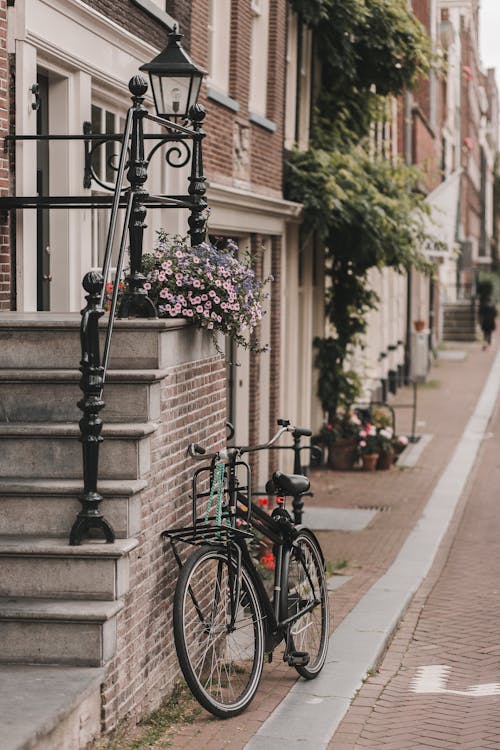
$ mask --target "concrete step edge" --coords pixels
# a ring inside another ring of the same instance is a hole
[[[119,559],[127,555],[138,546],[138,540],[134,538],[122,539],[117,539],[114,543],[110,544],[96,540],[79,546],[71,546],[62,542],[61,538],[53,537],[19,537],[0,535],[0,558],[16,556],[31,557],[82,558],[111,559]]]
[[[89,623],[101,624],[113,618],[122,610],[124,605],[123,600],[103,600],[51,599],[24,597],[0,597],[0,621],[17,621],[56,622]]]
[[[0,422],[0,438],[75,438],[81,434],[77,423],[37,422],[28,423],[24,422]],[[103,437],[114,438],[128,438],[132,439],[145,437],[153,433],[158,429],[159,423],[155,422],[137,423],[109,423],[104,424],[102,431]]]
[[[0,501],[2,496],[24,495],[59,496],[73,496],[81,494],[83,490],[82,480],[62,479],[37,479],[27,480],[4,478],[0,478]],[[105,497],[131,497],[140,492],[148,486],[147,480],[141,479],[120,480],[104,479],[99,481],[99,492]]]
[[[0,330],[13,330],[32,329],[60,331],[65,329],[79,331],[82,316],[78,313],[45,312],[41,311],[33,312],[7,312],[0,313]],[[180,318],[156,318],[144,319],[124,318],[114,320],[114,331],[127,330],[153,330],[168,330],[184,328],[190,325],[188,321]],[[108,316],[104,315],[100,321],[100,328],[104,329],[107,325]]]
[[[9,716],[8,725],[3,728],[2,741],[5,750],[34,750],[39,742],[46,738],[74,712],[79,708],[84,701],[100,688],[105,679],[106,669],[102,667],[59,667],[40,665],[14,665],[0,664],[0,715]]]
[[[81,377],[81,373],[77,370],[67,370],[45,369],[41,370],[33,369],[0,369],[0,383],[20,383],[42,381],[49,383],[78,383]],[[167,374],[167,370],[155,369],[150,370],[108,370],[106,377],[106,383],[140,383],[150,384],[162,380]]]

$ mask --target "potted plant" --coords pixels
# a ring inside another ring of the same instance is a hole
[[[403,435],[394,436],[392,442],[392,446],[394,451],[395,461],[397,458],[403,451],[408,445],[409,441],[407,436]]]
[[[375,470],[380,454],[380,446],[378,434],[378,431],[375,425],[368,423],[359,431],[358,448],[361,457],[363,470],[368,471]]]
[[[264,290],[266,283],[272,280],[271,276],[263,281],[257,279],[248,253],[237,256],[239,247],[231,240],[224,240],[220,245],[204,242],[194,247],[189,246],[186,239],[178,236],[170,236],[160,229],[154,252],[143,255],[142,270],[146,278],[144,286],[150,298],[155,303],[159,317],[181,317],[206,330],[212,335],[217,351],[221,352],[217,337],[217,331],[229,336],[239,345],[257,352],[266,351],[269,347],[260,347],[252,333],[265,313],[264,302],[269,296]]]
[[[394,459],[394,446],[393,448],[394,431],[389,425],[378,429],[377,433],[378,439],[379,451],[380,451],[377,463],[376,468],[380,470],[388,470],[392,466]]]
[[[353,411],[349,410],[339,411],[339,413],[332,422],[323,425],[318,436],[318,441],[327,447],[328,451],[328,462],[331,467],[338,470],[344,470],[351,469],[355,464],[357,457],[357,440],[359,431],[361,427],[361,421]]]

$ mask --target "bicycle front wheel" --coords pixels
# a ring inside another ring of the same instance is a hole
[[[309,655],[309,663],[304,666],[296,666],[297,672],[306,679],[314,679],[324,666],[327,654],[329,631],[329,607],[327,586],[324,566],[321,552],[317,542],[311,533],[305,529],[300,531],[293,545],[289,561],[286,605],[289,618],[304,610],[304,614],[290,625],[288,637],[292,640],[294,651],[305,652]]]
[[[194,552],[182,568],[175,591],[173,614],[174,638],[180,666],[190,690],[202,706],[216,716],[226,718],[239,714],[250,704],[258,687],[263,667],[264,649],[264,635],[261,611],[255,587],[246,569],[242,566],[239,593],[236,581],[237,566],[234,561],[229,562],[226,549],[208,546]]]

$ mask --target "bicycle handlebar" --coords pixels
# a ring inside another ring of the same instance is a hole
[[[290,420],[278,419],[277,421],[280,428],[268,442],[255,446],[245,446],[225,448],[214,453],[207,454],[205,449],[201,446],[193,443],[188,446],[188,454],[195,459],[219,459],[223,461],[248,453],[266,449],[272,447],[281,437],[286,432],[290,432],[294,438],[299,438],[302,436],[309,437],[312,435],[312,431],[306,428],[296,427],[290,424]],[[234,428],[230,423],[226,423],[229,431],[231,432],[230,437],[234,434]]]

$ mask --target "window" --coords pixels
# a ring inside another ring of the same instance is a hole
[[[112,189],[114,185],[120,150],[120,139],[106,143],[100,147],[96,148],[92,158],[93,171],[100,182]],[[109,224],[110,210],[102,209],[92,209],[92,267],[97,268],[102,267]],[[93,133],[114,134],[122,134],[125,124],[125,119],[119,112],[107,109],[98,105],[92,105],[91,120]],[[92,190],[94,195],[110,194],[106,189],[93,181]],[[119,232],[116,233],[113,249],[113,256],[115,259],[119,246]]]
[[[295,143],[302,151],[308,148],[311,103],[312,67],[312,33],[304,24],[300,24],[297,14],[292,12],[289,16],[288,24],[286,70],[286,100],[285,123],[285,147],[290,150]]]
[[[267,113],[267,82],[268,60],[269,28],[269,0],[253,0],[252,5],[253,16],[252,21],[252,30],[250,72],[250,85],[249,108],[251,112],[265,118]]]
[[[231,0],[209,0],[209,24],[208,28],[209,36],[209,83],[220,92],[225,94],[229,94],[229,67],[230,39],[231,13]]]

